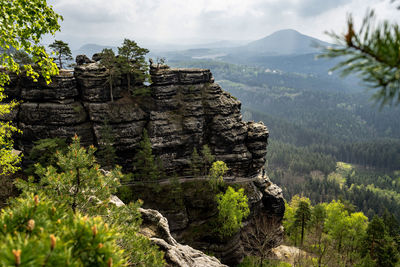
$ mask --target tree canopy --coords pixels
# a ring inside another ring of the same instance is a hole
[[[63,64],[62,64],[64,60],[72,60],[72,54],[70,49],[67,43],[62,41],[63,40],[56,40],[51,44],[49,46],[56,55],[58,61],[59,67],[61,70],[63,68]]]
[[[136,42],[128,39],[124,39],[122,46],[118,48],[119,57],[122,73],[127,75],[128,84],[128,88],[130,91],[131,79],[131,75],[133,76],[135,83],[142,83],[149,80],[149,76],[147,72],[148,68],[148,65],[145,59],[145,55],[150,51],[145,48],[141,48]]]

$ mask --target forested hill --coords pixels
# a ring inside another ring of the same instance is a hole
[[[315,74],[293,73],[261,67],[228,63],[212,60],[191,60],[189,61],[169,61],[172,66],[210,68],[217,82],[243,103],[242,114],[246,120],[262,121],[268,126],[270,133],[270,144],[268,150],[268,168],[271,178],[283,188],[287,201],[295,194],[309,195],[313,203],[341,198],[349,201],[370,216],[382,212],[387,208],[400,218],[400,193],[396,186],[400,176],[396,171],[400,167],[400,107],[386,107],[382,109],[372,101],[368,91],[352,87],[352,83],[337,78]],[[337,162],[346,162],[351,164],[351,172],[345,174],[337,170]]]

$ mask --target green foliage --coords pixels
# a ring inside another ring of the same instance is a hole
[[[105,121],[103,126],[100,130],[100,133],[101,139],[99,142],[99,149],[96,154],[96,156],[101,166],[106,169],[111,169],[115,167],[116,155],[116,150],[113,146],[114,142],[115,142],[114,137],[111,126],[109,125],[107,121]]]
[[[223,185],[224,183],[223,177],[228,170],[228,168],[225,162],[221,161],[215,161],[212,165],[212,166],[209,173],[209,182],[212,188],[215,190],[219,187],[217,186]]]
[[[46,53],[44,47],[39,44],[42,36],[49,33],[53,34],[60,29],[58,21],[62,18],[54,12],[51,7],[47,6],[46,1],[42,0],[17,0],[13,1],[1,1],[0,4],[0,65],[4,67],[6,71],[20,73],[20,68],[22,64],[27,75],[35,80],[39,77],[39,73],[43,76],[47,83],[51,82],[50,76],[58,73],[58,69],[51,59]],[[12,151],[13,144],[12,135],[13,132],[19,132],[16,127],[7,122],[0,122],[0,175],[14,172],[18,169],[17,165],[20,161],[20,157]],[[9,51],[13,50],[17,52],[22,51],[32,56],[32,61],[36,62],[35,71],[30,62],[14,61],[15,54]],[[5,99],[4,91],[4,87],[10,80],[8,72],[0,71],[0,103]],[[0,106],[0,117],[10,113],[17,103],[14,101],[6,104],[2,103]]]
[[[124,254],[129,266],[147,266],[152,267],[165,266],[164,255],[158,248],[157,246],[152,245],[149,239],[138,233],[142,221],[138,209],[142,202],[131,202],[129,205],[120,207],[112,206],[105,220],[106,221],[115,227],[120,234],[118,241],[119,246],[124,249]]]
[[[134,170],[134,175],[136,180],[143,181],[155,180],[159,178],[160,174],[158,167],[156,163],[155,158],[152,152],[151,142],[146,129],[143,129],[143,136],[141,141],[139,144],[139,149],[135,156],[133,164]]]
[[[136,42],[128,39],[124,39],[122,46],[118,48],[119,57],[118,58],[120,64],[121,72],[127,76],[128,84],[128,89],[131,90],[131,76],[133,76],[135,84],[141,84],[144,82],[148,82],[150,78],[148,71],[149,67],[145,59],[145,55],[150,51],[144,48],[139,47]]]
[[[51,165],[55,167],[57,160],[57,156],[56,152],[63,153],[66,151],[67,147],[66,140],[59,138],[51,138],[47,139],[42,139],[34,142],[34,146],[29,153],[27,160],[36,164],[40,164],[41,166],[45,168]],[[34,164],[30,164],[24,171],[27,175],[33,175],[36,168]]]
[[[191,175],[195,176],[195,177],[200,175],[200,173],[202,165],[202,160],[198,153],[196,148],[194,148],[193,151],[192,156],[191,154],[190,167]]]
[[[50,76],[58,73],[58,70],[51,58],[47,55],[43,46],[40,46],[40,40],[42,36],[49,33],[53,34],[60,29],[59,20],[63,18],[54,12],[51,6],[47,6],[46,2],[42,0],[17,0],[15,1],[2,1],[0,5],[1,23],[0,28],[2,33],[0,39],[0,46],[1,50],[0,59],[0,65],[4,66],[8,71],[19,73],[19,65],[14,62],[13,55],[8,53],[8,50],[12,48],[17,51],[22,50],[31,55],[33,61],[40,70],[40,72],[46,81],[50,82]],[[34,70],[31,65],[24,65],[27,75],[35,79],[40,75]],[[3,86],[9,79],[8,74],[2,73],[0,85]]]
[[[211,166],[215,159],[215,157],[212,153],[208,145],[206,144],[204,145],[203,145],[201,150],[201,154],[200,156],[196,148],[194,148],[191,156],[190,163],[190,174],[195,176],[204,175],[208,175],[211,168]]]
[[[366,15],[359,30],[356,32],[354,28],[354,24],[352,16],[350,15],[347,22],[347,34],[339,35],[332,32],[329,35],[336,40],[337,46],[325,48],[323,56],[331,58],[339,57],[344,58],[341,62],[334,67],[333,70],[340,69],[343,75],[348,75],[352,73],[358,73],[365,83],[375,90],[374,98],[383,105],[400,102],[400,82],[400,32],[399,25],[385,20],[377,25],[375,21],[375,14],[372,9]]]
[[[119,76],[121,74],[121,70],[118,65],[118,60],[114,53],[112,49],[108,49],[106,48],[102,50],[100,63],[107,69],[108,75],[108,80],[110,91],[110,98],[112,102],[114,98],[113,95],[113,86],[115,82],[115,81]]]
[[[322,203],[312,207],[308,198],[301,198],[296,195],[288,205],[287,203],[283,222],[286,234],[290,241],[296,244],[301,232],[302,214],[306,214],[309,219],[305,226],[307,230],[304,233],[304,242],[302,248],[307,251],[313,254],[316,258],[314,259],[319,266],[326,265],[330,265],[339,266],[348,264],[353,265],[360,264],[364,261],[362,252],[364,239],[367,233],[368,219],[362,212],[349,212],[343,203],[334,200],[329,203]]]
[[[110,174],[105,174],[100,171],[100,167],[96,162],[94,155],[96,149],[92,146],[87,149],[81,147],[79,137],[75,136],[72,143],[68,148],[65,154],[59,152],[56,153],[57,163],[57,168],[53,166],[43,167],[39,164],[36,164],[36,173],[40,179],[39,184],[32,183],[32,179],[27,182],[19,180],[16,185],[25,192],[36,192],[41,191],[56,201],[60,200],[67,205],[71,207],[74,212],[78,210],[85,213],[94,214],[98,213],[100,208],[106,208],[110,199],[111,194],[115,192],[122,174],[119,168],[112,170]]]
[[[112,194],[116,192],[119,181],[122,177],[119,166],[109,172],[102,171],[96,161],[94,156],[95,148],[92,146],[87,149],[80,146],[79,137],[74,137],[72,143],[64,153],[56,153],[57,167],[49,166],[45,168],[36,163],[36,172],[40,178],[39,184],[33,183],[32,178],[28,182],[20,181],[17,182],[17,186],[23,190],[23,195],[27,195],[39,192],[46,195],[55,204],[65,206],[66,209],[71,209],[76,215],[80,212],[90,215],[99,215],[103,217],[104,221],[111,225],[119,234],[115,238],[119,246],[124,249],[123,254],[130,265],[147,266],[164,266],[163,254],[154,246],[150,244],[150,240],[138,234],[139,227],[141,223],[140,214],[138,210],[140,203],[132,203],[127,206],[121,206],[109,205],[112,198]]]
[[[0,212],[0,222],[2,226],[0,232],[0,265],[5,266],[88,266],[125,266],[126,262],[122,250],[115,244],[120,236],[114,227],[107,226],[100,217],[91,218],[82,216],[79,212],[74,214],[66,207],[62,205],[54,205],[53,199],[48,199],[42,195],[27,194],[24,198],[14,199],[9,207]]]
[[[21,133],[18,129],[9,122],[4,122],[0,121],[0,175],[4,175],[16,172],[19,169],[18,164],[20,163],[21,159],[19,155],[13,152],[13,146],[14,142],[13,141],[12,136],[14,132]],[[1,109],[5,105],[0,105],[0,115],[7,113],[7,111]],[[0,102],[2,98],[0,90]],[[5,111],[3,114],[1,111]]]
[[[50,43],[49,48],[56,54],[59,64],[59,68],[62,69],[63,67],[62,62],[65,60],[72,60],[72,54],[70,49],[67,43],[66,43],[61,40],[55,40],[51,45]]]
[[[203,145],[201,152],[203,164],[203,174],[206,175],[208,170],[209,170],[211,166],[215,159],[215,157],[212,153],[211,150],[207,144]]]
[[[21,50],[15,52],[14,57],[15,62],[21,67],[25,66],[23,65],[28,65],[28,64],[32,65],[34,63],[29,55],[25,52]]]
[[[276,260],[266,260],[261,263],[260,265],[259,260],[257,257],[252,257],[246,256],[243,260],[238,266],[239,267],[291,267],[292,265],[288,263]]]
[[[396,266],[399,257],[398,253],[395,248],[393,239],[388,235],[383,219],[376,216],[375,215],[369,224],[367,229],[365,238],[363,244],[364,245],[363,249],[364,255],[368,253],[369,254],[369,258],[375,262],[376,266],[389,266],[387,267]]]
[[[301,200],[298,204],[298,206],[294,215],[294,219],[295,219],[294,223],[296,227],[300,227],[301,231],[301,237],[300,246],[303,246],[303,242],[304,234],[305,229],[311,219],[311,214],[310,205],[308,201]]]
[[[244,193],[244,189],[242,188],[237,191],[235,191],[232,187],[228,187],[227,191],[223,195],[222,193],[217,195],[218,210],[219,210],[218,216],[218,220],[219,224],[218,233],[223,237],[228,237],[233,235],[239,230],[242,225],[242,220],[246,218],[250,213],[247,196]]]

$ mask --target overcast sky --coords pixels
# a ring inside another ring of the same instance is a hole
[[[330,41],[323,31],[334,30],[339,33],[345,30],[346,13],[352,13],[359,22],[368,8],[374,8],[381,18],[400,21],[400,10],[396,10],[394,5],[390,4],[390,0],[49,0],[48,3],[52,5],[57,12],[63,16],[64,20],[61,24],[61,32],[56,34],[56,39],[60,39],[68,42],[73,50],[84,44],[93,43],[105,45],[119,45],[124,38],[136,40],[143,46],[149,47],[153,43],[170,43],[174,44],[203,43],[212,42],[218,40],[254,40],[262,38],[278,30],[290,28],[323,40]],[[46,38],[45,43],[51,40]]]

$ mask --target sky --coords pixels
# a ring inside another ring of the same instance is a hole
[[[354,16],[357,28],[368,8],[373,8],[376,12],[379,19],[385,19],[400,22],[400,11],[388,0],[47,0],[48,4],[52,5],[55,11],[65,17],[61,24],[61,31],[56,34],[55,38],[68,42],[73,50],[85,44],[92,43],[119,46],[125,37],[136,41],[141,45],[149,48],[162,44],[198,44],[214,42],[219,40],[250,41],[260,39],[278,30],[289,28],[325,41],[331,41],[324,31],[344,32],[346,23],[346,15],[350,13]],[[54,37],[46,37],[44,43],[51,43]]]

